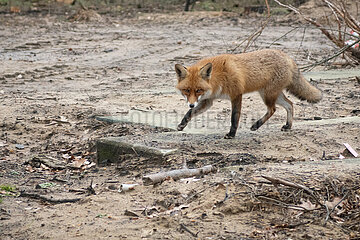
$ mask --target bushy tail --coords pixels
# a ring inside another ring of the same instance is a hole
[[[294,74],[293,81],[291,85],[287,87],[287,90],[295,96],[301,100],[306,100],[309,102],[314,103],[319,102],[322,98],[322,94],[320,90],[314,86],[312,85],[298,72],[297,74]]]

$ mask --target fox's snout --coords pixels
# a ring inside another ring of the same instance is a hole
[[[188,106],[191,108],[193,108],[197,106],[198,104],[198,102],[196,102],[192,103],[188,102]]]
[[[188,95],[190,96],[185,96],[186,99],[189,107],[192,108],[196,107],[198,105],[199,99],[196,95]]]

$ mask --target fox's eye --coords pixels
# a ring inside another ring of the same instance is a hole
[[[202,89],[198,89],[197,88],[196,93],[201,93],[202,91]]]
[[[182,90],[186,93],[190,93],[190,91],[191,90],[187,89]]]

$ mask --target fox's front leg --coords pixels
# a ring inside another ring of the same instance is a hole
[[[177,129],[178,131],[182,131],[187,125],[188,123],[191,119],[192,118],[204,112],[212,106],[213,102],[212,100],[208,99],[204,100],[203,100],[194,108],[192,108],[186,113],[181,122],[178,126]]]
[[[242,96],[243,95],[240,95],[235,98],[231,100],[232,107],[231,120],[231,125],[229,133],[225,135],[224,139],[231,139],[235,137],[237,129],[238,129],[239,121],[241,112]]]
[[[188,110],[188,111],[183,118],[180,124],[178,125],[177,129],[178,131],[182,131],[187,125],[191,118],[191,116],[193,109],[192,109]]]

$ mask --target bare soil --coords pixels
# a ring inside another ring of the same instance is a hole
[[[133,18],[102,16],[82,18],[91,22],[70,22],[58,16],[20,15],[1,15],[0,53],[0,185],[16,187],[13,191],[1,190],[2,200],[0,204],[0,239],[7,239],[270,239],[358,239],[360,235],[360,184],[359,165],[356,160],[334,161],[345,148],[342,143],[347,142],[359,152],[360,129],[357,123],[338,123],[325,128],[296,126],[294,132],[274,134],[268,127],[259,132],[237,152],[230,156],[216,155],[216,149],[204,147],[203,154],[191,156],[191,142],[186,142],[190,154],[148,164],[151,159],[130,158],[123,164],[101,167],[92,165],[96,160],[95,142],[99,137],[133,135],[138,137],[165,130],[136,124],[113,124],[96,121],[95,116],[124,114],[134,109],[183,114],[187,109],[181,97],[174,92],[175,76],[173,66],[176,62],[188,65],[203,57],[228,52],[240,52],[243,48],[238,46],[248,35],[259,27],[261,21],[257,18],[242,18],[232,13],[206,12],[192,13],[140,14]],[[317,30],[278,21],[266,28],[250,50],[268,47],[282,49],[294,58],[299,65],[310,64],[333,52],[333,47]],[[324,79],[313,81],[324,93],[323,102],[313,105],[295,100],[296,121],[318,118],[328,119],[359,115],[360,84],[357,78],[330,80]],[[192,168],[214,163],[220,169],[217,173],[183,181],[168,180],[157,186],[142,186],[141,177],[145,174],[181,168],[187,156],[192,160]],[[258,96],[250,95],[245,97],[243,109],[243,127],[250,128],[250,121],[265,112]],[[219,120],[229,124],[230,103],[221,99],[209,113]],[[278,177],[307,186],[314,194],[300,188],[274,184],[264,179],[262,175]],[[268,124],[281,124],[285,119],[283,109],[278,112]],[[138,183],[133,191],[119,193],[118,188],[125,183]],[[331,67],[339,66],[337,59]],[[213,138],[222,138],[222,132]],[[242,137],[240,128],[237,138]]]

